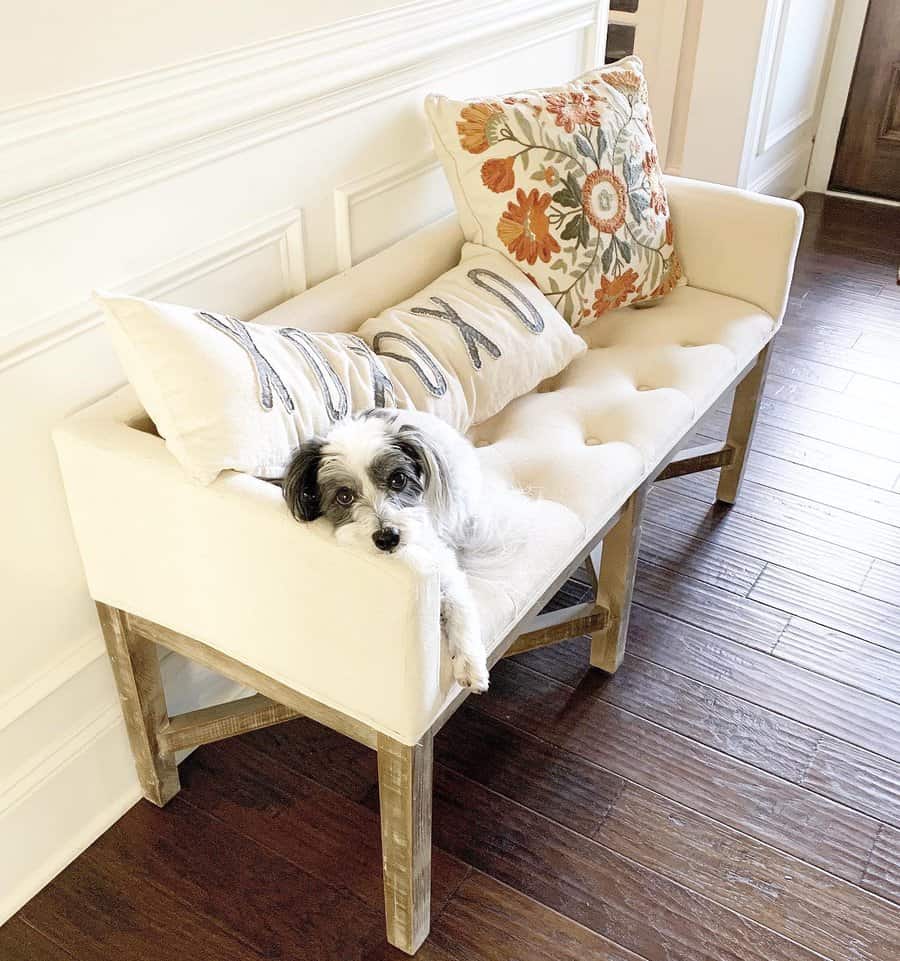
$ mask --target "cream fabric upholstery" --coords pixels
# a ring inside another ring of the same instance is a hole
[[[55,434],[68,496],[92,596],[189,635],[405,743],[416,743],[456,692],[439,638],[437,580],[428,558],[369,558],[336,546],[324,521],[301,527],[290,518],[276,487],[246,475],[225,473],[206,489],[192,484],[149,427],[132,391],[128,387],[68,420]],[[776,330],[786,296],[802,217],[796,204],[672,179],[667,184],[690,282],[653,309],[618,311],[582,332],[590,348],[560,374],[472,431],[482,457],[534,494],[527,547],[510,558],[497,583],[474,582],[488,647],[497,643],[733,380]],[[268,313],[267,322],[351,330],[366,316],[422,287],[428,263],[436,277],[459,253],[460,235],[454,223],[431,227],[310,293]],[[395,266],[403,256],[411,259],[413,279]],[[728,247],[715,241],[728,227],[735,236]]]
[[[557,377],[543,383],[537,391],[516,400],[493,418],[469,432],[485,460],[515,483],[536,495],[571,507],[588,529],[597,529],[689,430],[775,332],[775,320],[744,301],[685,286],[674,291],[657,306],[637,311],[627,308],[580,332],[590,348]]]

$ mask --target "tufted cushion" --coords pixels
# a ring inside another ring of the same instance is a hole
[[[744,301],[692,287],[681,287],[651,311],[619,311],[604,323],[579,331],[590,348],[561,373],[468,433],[484,462],[532,494],[563,505],[576,514],[589,531],[599,528],[676,444],[771,337],[776,326],[771,316]]]

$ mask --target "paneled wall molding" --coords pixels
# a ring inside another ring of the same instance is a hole
[[[111,700],[90,715],[84,726],[74,731],[67,727],[67,736],[60,742],[52,744],[37,755],[26,771],[17,773],[13,778],[5,777],[0,783],[0,819],[10,809],[23,802],[45,782],[52,777],[58,769],[75,757],[108,729],[122,722],[121,711],[117,700]],[[105,650],[100,656],[105,657]]]
[[[352,216],[354,207],[385,192],[438,169],[440,162],[432,149],[423,156],[410,161],[404,161],[339,185],[334,190],[335,216],[335,236],[336,252],[339,269],[344,270],[350,268],[355,261],[352,239]]]
[[[33,703],[31,709],[48,708],[56,715],[63,713],[67,723],[53,726],[61,734],[44,740],[39,722],[29,725],[40,744],[25,764],[0,771],[0,837],[4,837],[4,858],[0,860],[0,925],[140,798],[140,791],[126,736],[121,710],[106,660],[105,647],[98,631],[82,646],[90,655],[79,668],[52,691],[43,691],[47,704]],[[249,695],[247,688],[197,667],[170,653],[160,661],[169,709],[176,713]],[[97,678],[108,681],[103,687],[106,696],[98,697]],[[71,715],[72,704],[83,708],[79,716]],[[31,719],[27,711],[19,720],[27,726]]]
[[[778,73],[778,68],[783,52],[786,29],[791,0],[771,0],[771,10],[762,39],[760,55],[760,69],[763,75],[756,81],[754,97],[762,97],[762,105],[758,115],[756,138],[756,157],[760,156],[773,146],[776,141],[773,136],[770,122]],[[780,129],[785,124],[778,124]]]
[[[415,0],[385,10],[0,111],[0,232],[3,260],[16,269],[5,289],[5,324],[0,331],[0,389],[5,407],[21,411],[8,453],[18,467],[2,478],[4,498],[17,506],[12,532],[22,543],[21,577],[2,586],[22,656],[3,689],[0,719],[0,924],[138,799],[137,781],[100,632],[89,632],[84,579],[72,542],[58,554],[66,510],[49,431],[62,418],[119,385],[123,376],[89,293],[93,284],[124,293],[226,309],[246,318],[293,295],[341,267],[381,249],[452,209],[449,186],[428,144],[420,100],[427,90],[493,91],[570,77],[596,62],[607,20],[596,0]],[[173,654],[161,663],[170,710],[175,714],[244,693],[224,678],[200,674]],[[94,23],[91,29],[96,46],[116,42],[117,25]],[[50,592],[64,607],[36,619],[32,607]],[[160,11],[161,29],[179,29],[187,15],[181,10]],[[72,87],[62,64],[47,80],[60,92]],[[302,25],[305,13],[298,11],[287,22]],[[366,0],[357,7],[386,6]],[[194,50],[210,40],[197,36]]]
[[[761,155],[775,148],[793,133],[804,125],[813,117],[815,110],[814,102],[786,119],[776,127],[765,130],[763,140],[759,151]]]
[[[0,809],[0,834],[4,839],[4,858],[0,868],[0,925],[4,922],[140,799],[140,789],[129,754],[127,738],[118,705],[104,709],[68,743],[68,748],[24,793],[16,790],[16,801]],[[20,850],[27,843],[27,850]]]
[[[77,640],[64,649],[49,666],[25,679],[0,701],[0,732],[63,684],[105,653],[102,640],[97,630],[91,630],[88,635]]]
[[[143,274],[107,284],[108,289],[138,296],[157,298],[269,246],[278,245],[282,273],[284,296],[288,297],[305,290],[306,281],[301,210],[289,209],[255,222],[218,240],[158,266]],[[95,327],[102,321],[100,311],[89,297],[78,303],[25,324],[0,337],[0,371]]]
[[[815,116],[819,93],[819,76],[821,71],[828,33],[812,32],[808,41],[820,44],[821,54],[807,79],[804,101],[786,117],[776,124],[772,124],[772,112],[779,73],[785,53],[785,43],[789,17],[792,11],[793,0],[774,0],[776,6],[771,21],[771,32],[764,42],[763,59],[767,70],[764,87],[765,99],[759,125],[756,153],[760,157],[774,148]],[[829,1],[826,20],[830,23],[834,5]]]
[[[786,196],[790,199],[795,199],[805,192],[805,186],[803,181],[810,150],[808,143],[803,142],[788,153],[779,161],[769,168],[746,187],[751,191],[779,196]],[[791,178],[792,183],[787,192],[778,189],[780,180],[794,167],[798,167],[798,173],[796,177]]]
[[[332,117],[416,86],[466,64],[480,62],[596,24],[596,3],[574,0],[430,0],[408,4],[322,28],[0,112],[0,184],[6,185],[0,206],[0,236],[23,230]]]

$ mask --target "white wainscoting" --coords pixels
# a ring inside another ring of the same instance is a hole
[[[424,155],[344,183],[335,188],[335,240],[338,266],[343,270],[383,248],[386,241],[393,242],[409,234],[421,220],[423,213],[430,219],[437,219],[453,210],[452,193],[434,151],[429,149]]]
[[[123,376],[89,296],[92,288],[103,287],[252,316],[447,212],[451,196],[432,155],[421,102],[428,91],[464,95],[562,81],[596,63],[605,5],[588,0],[418,0],[357,18],[0,111],[0,263],[14,267],[0,291],[0,399],[6,468],[0,476],[0,500],[13,508],[4,519],[4,540],[15,552],[6,556],[0,590],[5,644],[0,691],[0,923],[137,800],[137,785],[91,600],[86,590],[50,436],[54,423],[120,385]],[[233,684],[193,668],[174,655],[164,659],[164,674],[173,712],[238,695]]]
[[[0,730],[0,756],[5,760],[0,787],[0,830],[4,855],[0,862],[0,924],[9,917],[140,798],[140,789],[101,638],[93,637],[93,656],[80,670],[38,702],[16,722]],[[174,654],[167,654],[161,665],[170,710],[175,713],[229,700],[253,693]],[[59,719],[71,719],[62,726]]]
[[[833,25],[836,0],[770,0],[762,41],[748,127],[749,134],[742,166],[740,183],[757,192],[794,197],[804,192],[823,89],[823,72],[833,40]]]
[[[208,297],[215,298],[217,288],[234,292],[230,309],[256,312],[307,289],[302,234],[302,211],[289,210],[265,218],[214,242],[136,276],[104,284],[104,289],[152,299],[162,299],[176,291],[187,299],[199,282],[215,274],[215,286],[208,291]],[[6,331],[0,338],[0,371],[99,325],[102,320],[100,310],[88,296],[80,302]]]

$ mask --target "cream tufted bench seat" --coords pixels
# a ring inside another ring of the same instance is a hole
[[[291,520],[277,487],[246,475],[224,474],[206,489],[190,482],[169,454],[128,387],[71,418],[55,432],[73,522],[109,649],[144,795],[161,806],[179,789],[175,751],[304,714],[378,750],[388,938],[412,954],[429,932],[431,739],[466,695],[455,684],[440,643],[438,580],[427,558],[365,557],[337,546],[324,522],[302,527]],[[622,661],[644,495],[654,481],[695,470],[720,468],[719,500],[734,502],[766,369],[767,348],[784,310],[802,218],[797,204],[696,182],[667,180],[679,249],[690,283],[648,310],[621,309],[582,331],[590,349],[561,373],[470,432],[481,458],[532,495],[526,544],[488,584],[473,579],[490,660],[583,633],[593,635],[591,664],[613,672]],[[368,317],[414,293],[457,261],[462,239],[456,221],[443,221],[256,319],[316,329],[353,329]],[[229,705],[168,717],[155,646],[167,646],[256,690],[258,695]],[[738,386],[727,442],[711,449],[677,452],[698,419],[733,385]],[[573,570],[587,562],[597,585],[596,601],[550,615],[539,612]]]

